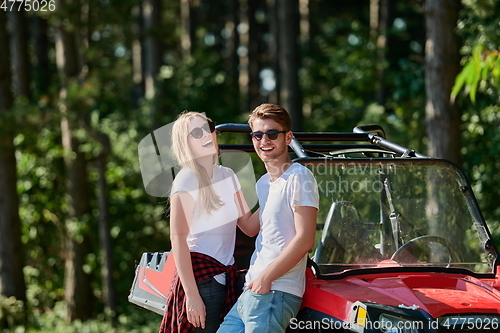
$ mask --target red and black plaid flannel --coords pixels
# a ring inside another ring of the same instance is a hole
[[[196,282],[198,283],[221,273],[226,273],[226,283],[227,291],[226,298],[221,315],[222,318],[229,311],[236,301],[238,293],[236,285],[238,277],[238,272],[235,265],[226,266],[210,256],[195,252],[191,252],[192,267]],[[164,314],[160,328],[159,333],[190,333],[194,331],[195,327],[187,321],[186,306],[186,302],[185,293],[176,271],[166,302],[166,310]]]

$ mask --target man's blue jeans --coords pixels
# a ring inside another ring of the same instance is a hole
[[[302,298],[292,294],[280,291],[274,291],[264,294],[256,294],[249,290],[245,290],[241,295],[237,302],[226,316],[217,333],[256,333],[271,332],[275,333],[284,332],[289,324],[291,319],[297,314],[302,302]]]

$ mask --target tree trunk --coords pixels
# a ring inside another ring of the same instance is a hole
[[[445,0],[433,1],[427,0],[424,5],[425,19],[427,37],[426,44],[426,92],[427,96],[426,113],[426,126],[428,141],[428,156],[448,159],[459,164],[461,163],[460,152],[460,112],[457,106],[450,101],[450,95],[456,76],[459,71],[459,42],[455,31],[457,23],[460,0]]]
[[[62,83],[59,95],[59,107],[61,114],[61,124],[62,144],[64,151],[64,159],[66,171],[66,196],[68,203],[68,215],[65,222],[64,258],[65,263],[64,297],[67,304],[67,320],[71,322],[75,320],[85,320],[91,317],[92,309],[92,291],[88,275],[84,272],[83,268],[88,251],[87,247],[88,237],[85,230],[86,218],[90,212],[90,201],[87,176],[87,162],[80,148],[81,143],[73,135],[73,131],[79,127],[78,123],[83,117],[81,110],[82,105],[70,105],[66,99],[68,84],[79,84],[77,79],[80,74],[82,67],[77,46],[77,30],[68,31],[63,22],[58,22],[56,38],[56,60]],[[58,5],[58,9],[65,11],[63,0]]]
[[[248,102],[247,111],[252,110],[257,106],[263,102],[260,95],[260,78],[259,73],[260,69],[259,62],[259,42],[258,38],[259,34],[258,27],[255,16],[257,8],[257,0],[248,0],[248,25],[249,29],[248,34]]]
[[[30,71],[31,73],[28,48],[28,21],[25,12],[13,10],[14,11],[9,12],[9,16],[11,24],[11,34],[12,56],[14,72],[13,72],[15,96],[23,96],[30,100],[31,96],[30,85],[31,78]]]
[[[302,97],[299,84],[298,71],[300,66],[299,47],[297,42],[299,30],[299,25],[298,4],[297,0],[276,0],[278,15],[278,21],[280,25],[278,29],[279,37],[279,68],[280,74],[279,78],[280,84],[280,97],[281,105],[287,109],[292,119],[292,131],[300,131],[303,117],[302,112]]]
[[[280,98],[279,94],[280,90],[280,82],[279,77],[280,77],[279,54],[278,48],[279,46],[279,25],[278,21],[277,0],[267,0],[267,4],[269,16],[269,25],[270,37],[268,54],[269,58],[269,62],[271,67],[273,71],[276,82],[275,89],[270,92],[268,100],[271,103],[276,104],[280,104]]]
[[[386,98],[385,75],[385,69],[387,65],[387,53],[390,45],[389,44],[388,28],[391,21],[391,7],[392,2],[389,0],[370,0],[370,24],[371,36],[377,50],[376,73],[377,80],[375,87],[375,99],[378,104],[385,107]]]
[[[73,129],[69,124],[68,117],[62,117],[61,129],[63,138],[63,147],[66,152],[65,164],[67,173],[66,178],[67,198],[69,205],[68,217],[65,222],[66,228],[66,238],[64,246],[65,260],[65,280],[64,282],[65,300],[68,306],[67,313],[67,319],[70,323],[75,320],[86,320],[90,318],[92,314],[91,303],[92,294],[90,284],[90,279],[83,269],[87,252],[87,237],[84,226],[85,222],[84,218],[90,211],[88,186],[86,169],[87,165],[84,155],[80,150],[80,142],[76,139],[71,137]],[[75,158],[70,157],[71,153],[75,155]]]
[[[249,14],[248,9],[248,0],[240,0],[240,21],[238,29],[240,45],[238,48],[239,62],[239,73],[238,82],[241,99],[241,113],[247,113],[249,109],[249,37],[249,25],[248,18]]]
[[[132,40],[132,62],[134,91],[133,93],[134,107],[139,107],[139,103],[140,99],[144,97],[145,86],[144,82],[143,69],[143,51],[141,39],[141,36],[143,32],[143,21],[142,6],[138,4],[132,8],[132,12],[133,22],[131,26],[133,39]]]
[[[145,62],[144,60],[145,90],[146,98],[151,99],[155,98],[157,85],[156,77],[159,72],[161,61],[161,44],[156,29],[160,27],[161,0],[145,0],[143,4],[143,10],[145,30],[144,50]]]
[[[160,71],[162,54],[162,47],[160,37],[161,31],[161,0],[145,0],[143,3],[143,7],[144,29],[145,37],[143,41],[143,55],[145,98],[151,102],[151,122],[154,128],[160,127],[157,123],[157,117],[158,105],[157,98],[162,95],[158,91],[158,85],[157,76]]]
[[[308,44],[308,48],[309,54],[313,54],[316,50],[315,46],[313,42],[317,36],[321,34],[321,27],[320,29],[321,22],[318,22],[317,17],[319,9],[318,8],[319,6],[318,1],[313,0],[309,0],[308,9],[309,7],[309,22],[308,26],[309,26],[308,40],[309,40]]]
[[[310,6],[311,8],[310,0],[299,0],[300,25],[300,41],[302,45],[309,45],[310,37],[310,27],[311,23],[310,18]]]
[[[47,33],[48,31],[48,20],[38,15],[33,16],[35,30],[34,43],[34,77],[36,92],[40,95],[46,95],[51,84],[51,73],[49,65],[49,50],[50,46]]]
[[[181,45],[183,57],[186,58],[192,55],[194,48],[194,42],[195,38],[192,16],[195,13],[190,9],[192,8],[191,1],[187,0],[180,0],[180,7],[181,31]]]
[[[103,150],[97,159],[97,166],[99,177],[97,184],[99,191],[98,204],[99,202],[99,231],[100,245],[103,256],[103,262],[101,271],[103,290],[103,296],[106,307],[114,314],[116,313],[116,299],[114,285],[112,275],[113,270],[112,259],[112,252],[109,217],[109,211],[106,171],[107,159],[111,149],[111,144],[108,136],[101,133],[97,135],[99,142],[102,144]]]
[[[238,0],[230,0],[228,14],[225,25],[226,36],[224,37],[226,38],[224,54],[225,58],[224,65],[225,70],[228,74],[228,86],[235,86],[238,81],[238,72],[239,58],[237,53],[237,49],[239,44],[239,35],[237,31],[237,27],[239,23],[239,14],[238,16],[239,8],[239,4]]]
[[[0,11],[0,54],[0,178],[0,294],[8,297],[12,296],[21,301],[26,301],[26,286],[23,273],[24,261],[23,249],[21,239],[21,225],[19,215],[19,199],[17,191],[17,180],[15,150],[13,142],[15,124],[8,120],[8,114],[13,104],[13,97],[11,89],[10,50],[6,25],[6,12]]]

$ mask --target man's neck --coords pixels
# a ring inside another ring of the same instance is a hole
[[[286,154],[285,158],[281,159],[277,159],[272,161],[269,161],[265,163],[265,167],[270,177],[270,182],[274,181],[280,177],[292,164],[293,163],[291,159]]]

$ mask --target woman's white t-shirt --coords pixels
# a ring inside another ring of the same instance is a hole
[[[219,196],[224,205],[216,211],[212,211],[209,215],[204,209],[200,214],[199,185],[198,179],[191,169],[187,168],[183,168],[176,176],[172,186],[171,195],[180,191],[184,191],[190,194],[195,202],[195,207],[189,222],[189,233],[187,237],[187,244],[190,252],[196,252],[205,254],[212,257],[225,265],[232,265],[234,262],[234,253],[236,233],[236,225],[239,214],[234,198],[235,193],[241,188],[240,184],[234,172],[229,168],[218,165],[214,165],[213,174],[211,181],[215,194]],[[225,274],[215,276],[218,282],[225,284]]]

